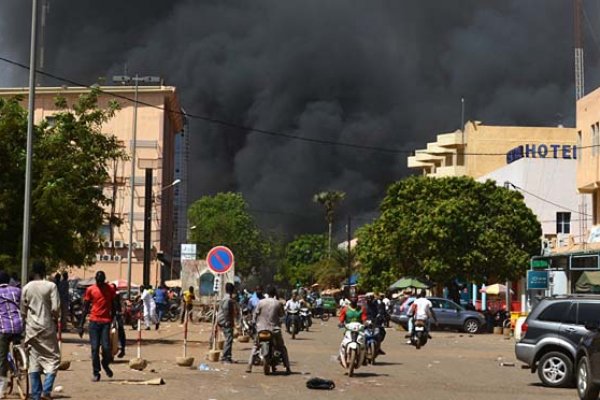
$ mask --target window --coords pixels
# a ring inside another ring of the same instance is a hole
[[[577,325],[584,325],[587,323],[596,323],[600,321],[600,303],[580,303],[579,306],[578,318]]]
[[[580,162],[582,158],[583,153],[582,152],[582,131],[578,131],[577,136],[577,142],[576,144],[578,156],[577,155],[578,162]]]
[[[556,215],[556,224],[557,222],[556,229],[556,233],[559,234],[568,234],[570,233],[570,229],[571,213],[569,212],[557,212]]]
[[[577,303],[573,303],[565,317],[563,322],[566,324],[576,324],[577,310]]]
[[[597,156],[600,151],[599,144],[600,146],[600,124],[597,122],[591,126],[591,143],[593,147],[592,148],[592,156]]]
[[[562,322],[564,316],[565,316],[566,312],[570,305],[570,302],[558,302],[553,304],[552,304],[545,309],[540,315],[538,319],[542,321],[555,322]]]

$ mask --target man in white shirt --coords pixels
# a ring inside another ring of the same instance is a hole
[[[297,312],[301,309],[301,304],[296,293],[297,292],[294,292],[291,298],[287,301],[285,305],[284,310],[286,314],[285,319],[286,329],[289,333],[289,327],[290,323],[289,312]]]
[[[432,309],[432,303],[425,296],[425,290],[421,290],[421,291],[417,293],[417,298],[412,304],[408,313],[409,316],[415,316],[409,319],[409,336],[412,331],[414,324],[414,320],[419,320],[426,321],[428,335],[429,335],[431,319],[437,324],[437,320],[434,313]]]

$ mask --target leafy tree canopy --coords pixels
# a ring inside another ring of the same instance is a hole
[[[189,207],[188,216],[191,225],[196,227],[191,231],[191,241],[197,244],[197,250],[200,257],[204,257],[212,247],[219,245],[227,246],[233,251],[235,258],[236,273],[246,277],[259,271],[263,265],[269,258],[270,250],[269,242],[263,238],[252,217],[249,213],[247,204],[242,195],[238,193],[220,193],[214,196],[205,196],[196,201]]]
[[[492,181],[480,183],[466,177],[437,178],[421,177],[410,177],[390,185],[380,208],[381,216],[371,224],[360,229],[358,233],[358,257],[361,267],[361,286],[383,289],[403,275],[426,276],[437,282],[449,282],[455,278],[477,281],[489,279],[514,279],[522,277],[528,267],[530,257],[538,251],[541,226],[533,212],[526,206],[520,193],[499,187]]]
[[[279,280],[286,281],[293,286],[299,282],[304,285],[311,284],[316,281],[314,264],[327,257],[327,236],[319,234],[305,234],[297,236],[292,242],[287,244],[284,257],[283,267],[279,274]]]
[[[118,105],[112,102],[107,109],[99,109],[97,105],[99,90],[93,90],[89,93],[82,95],[70,109],[64,97],[55,99],[60,112],[53,115],[53,123],[43,122],[35,127],[32,172],[31,258],[45,259],[50,265],[80,266],[92,263],[100,241],[99,228],[107,218],[103,208],[111,204],[111,199],[104,195],[103,187],[110,179],[107,170],[109,162],[127,158],[124,151],[115,136],[103,134],[100,127],[113,116]],[[4,268],[16,270],[21,254],[24,183],[26,152],[27,112],[20,105],[21,97],[0,100],[0,164],[0,259]]]

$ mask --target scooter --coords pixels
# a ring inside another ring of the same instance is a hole
[[[365,325],[365,334],[366,354],[365,356],[368,363],[375,366],[375,361],[379,353],[380,347],[381,346],[380,339],[380,328],[373,323],[372,321],[368,320]]]
[[[284,364],[285,368],[289,370],[289,365],[285,365],[285,361],[281,352],[275,348],[274,338],[274,334],[280,332],[279,328],[275,328],[274,332],[267,330],[262,330],[257,333],[258,352],[258,356],[263,366],[264,375],[268,375],[276,371],[276,366],[280,364]]]
[[[299,313],[300,317],[301,324],[300,325],[302,330],[306,330],[308,332],[310,327],[312,326],[312,316],[311,311],[307,308],[301,308]]]
[[[427,343],[428,339],[428,334],[427,325],[426,321],[418,319],[420,320],[414,320],[413,328],[410,339],[412,344],[418,349],[422,348]]]
[[[287,322],[288,333],[290,333],[292,337],[292,339],[295,339],[297,334],[300,330],[301,324],[301,322],[298,310],[290,310],[287,312],[288,316],[288,324]]]
[[[345,368],[349,377],[354,376],[354,371],[364,364],[366,351],[364,326],[358,322],[353,322],[344,325],[345,331],[343,339],[340,346],[339,360],[343,368]]]

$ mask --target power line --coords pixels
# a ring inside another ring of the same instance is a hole
[[[588,217],[593,217],[592,215],[571,209],[570,208],[551,201],[544,198],[526,190],[516,185],[511,182],[508,182],[512,187],[520,191],[538,199],[542,201],[555,206],[561,209],[567,210]]]
[[[176,114],[189,118],[198,120],[238,130],[286,139],[294,140],[323,145],[344,147],[348,148],[394,154],[415,155],[415,151],[375,146],[365,145],[354,143],[330,140],[301,136],[289,133],[263,129],[247,126],[220,119],[187,112],[179,110],[173,110],[138,100],[138,101],[127,96],[105,90],[96,86],[84,84],[79,82],[38,69],[35,69],[37,73],[56,80],[76,86],[99,90],[102,93],[113,97],[160,110],[164,112]],[[28,70],[28,66],[13,60],[0,56],[0,61]],[[472,153],[464,152],[462,156],[506,156],[506,153]],[[595,147],[599,147],[600,145],[591,145],[576,148],[579,150]]]

